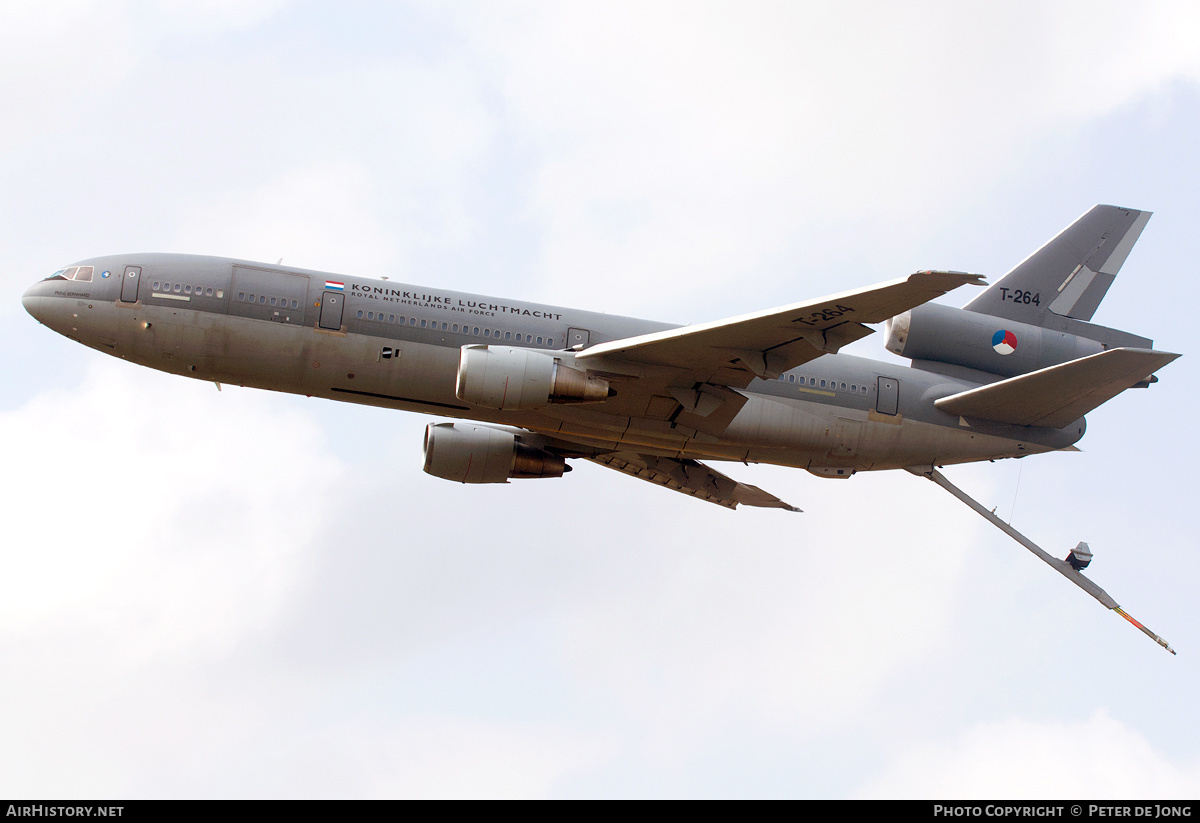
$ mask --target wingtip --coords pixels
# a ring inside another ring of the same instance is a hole
[[[962,285],[985,286],[989,285],[982,274],[948,270],[923,270],[910,275],[910,279],[915,278],[930,281],[938,287],[949,291]]]

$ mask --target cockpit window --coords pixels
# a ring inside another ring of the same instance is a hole
[[[66,269],[57,271],[47,279],[55,279],[59,278],[69,280],[84,281],[91,282],[93,275],[94,267],[90,266],[77,266]]]

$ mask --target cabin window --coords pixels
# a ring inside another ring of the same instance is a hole
[[[362,319],[364,316],[364,311],[360,309],[357,312],[357,318]]]
[[[223,298],[223,289],[220,289],[216,290],[216,297],[219,298]]]
[[[477,336],[481,333],[479,327],[474,327],[473,329],[473,333],[476,337]]]
[[[205,289],[205,296],[209,297],[213,296],[213,288],[209,287]],[[293,301],[293,308],[295,308],[296,301]]]
[[[389,315],[388,322],[391,323],[395,323],[395,319],[396,319],[394,315]]]

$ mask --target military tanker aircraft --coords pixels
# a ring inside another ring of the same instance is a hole
[[[1124,613],[1109,595],[1080,573],[1092,556],[1082,542],[1062,561],[1051,556],[949,482],[938,467],[1070,449],[1085,433],[1085,414],[1130,387],[1147,387],[1178,354],[1156,351],[1150,339],[1089,322],[1150,217],[1150,212],[1098,204],[989,287],[980,274],[927,270],[874,286],[712,322],[682,326],[522,301],[232,259],[161,253],[102,256],[74,263],[29,288],[22,303],[39,322],[80,343],[138,364],[193,378],[457,418],[428,424],[424,440],[424,471],[462,483],[505,483],[514,478],[558,478],[571,469],[568,460],[585,459],[717,505],[800,510],[755,486],[738,482],[700,461],[756,462],[798,467],[824,478],[847,478],[859,471],[904,469],[941,485],[1109,608],[1117,611],[1174,654],[1166,642]],[[908,367],[838,353],[884,322],[887,350],[912,361]],[[988,287],[960,309],[929,302],[964,285]]]

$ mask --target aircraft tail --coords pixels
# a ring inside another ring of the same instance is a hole
[[[965,310],[1040,326],[1053,326],[1056,316],[1087,322],[1091,319],[1153,213],[1108,205],[1096,205],[965,306]]]
[[[994,382],[997,377],[1017,377],[1117,348],[1153,350],[1153,340],[1089,322],[1151,216],[1150,212],[1097,204],[961,309],[928,302],[889,321],[887,349],[913,361],[913,366],[983,383]]]

